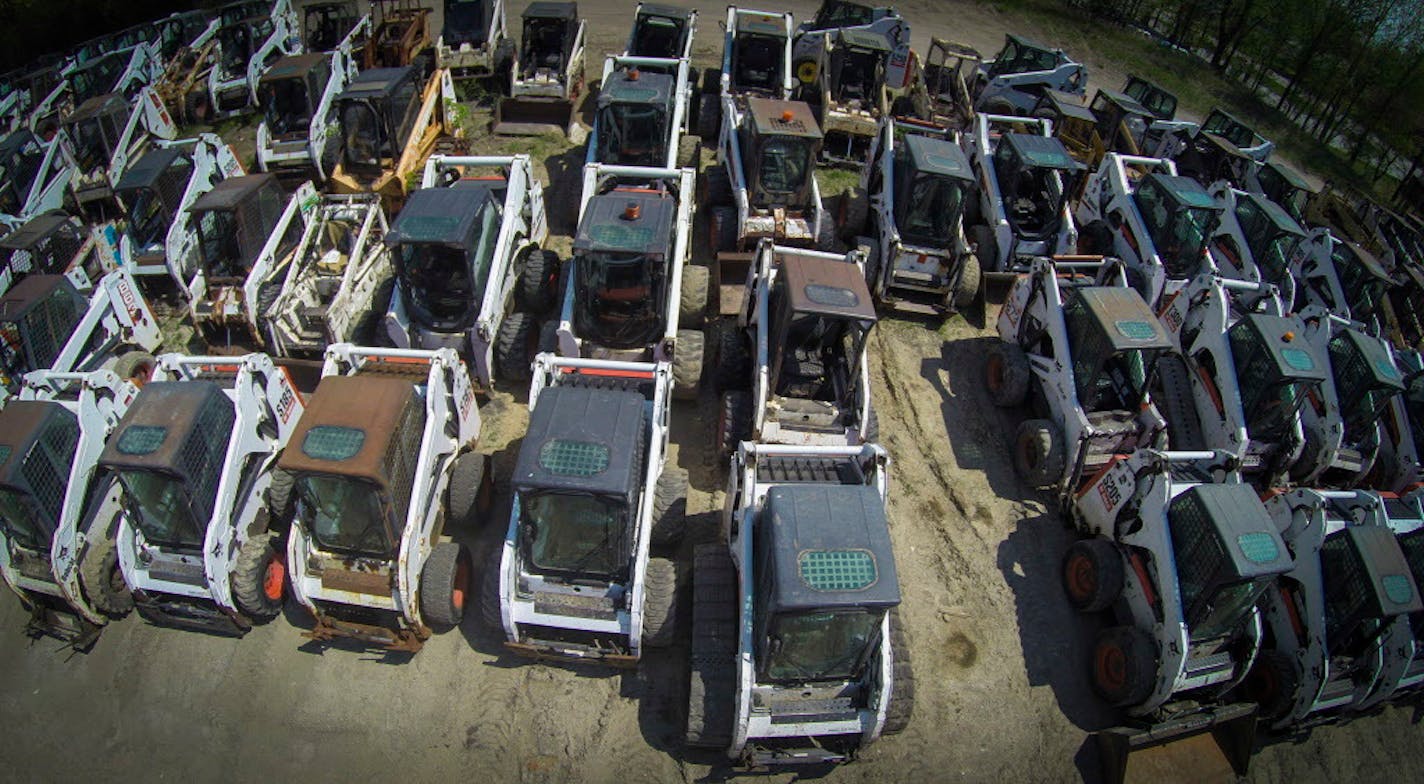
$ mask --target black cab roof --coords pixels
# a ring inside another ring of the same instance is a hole
[[[646,434],[645,398],[637,391],[562,385],[543,389],[537,398],[517,460],[512,483],[517,490],[545,489],[611,495],[631,500],[642,482],[642,461],[638,458],[644,453]]]
[[[917,171],[942,175],[971,182],[975,179],[967,157],[959,146],[945,139],[917,134],[907,134],[902,141],[913,167]]]
[[[901,599],[897,571],[882,499],[875,487],[862,485],[799,484],[775,486],[769,490],[757,525],[762,527],[772,574],[770,607],[773,612],[790,612],[841,607],[897,607]]]
[[[178,146],[166,146],[152,149],[127,169],[115,186],[116,192],[140,189],[152,186],[174,161],[186,157],[186,153]]]
[[[228,211],[234,210],[250,196],[265,186],[276,183],[275,174],[263,173],[227,178],[218,183],[210,190],[200,196],[187,208],[189,212]]]
[[[385,240],[387,244],[410,243],[437,244],[466,247],[475,231],[481,208],[487,201],[495,200],[494,189],[504,184],[493,181],[460,180],[457,184],[462,187],[434,188],[423,188],[411,193]]]
[[[675,216],[675,201],[667,195],[640,191],[615,191],[589,198],[574,241],[574,251],[578,253],[599,252],[620,252],[668,255]]]

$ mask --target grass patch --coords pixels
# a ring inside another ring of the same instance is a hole
[[[815,173],[819,189],[823,198],[832,197],[853,189],[859,185],[860,179],[860,173],[852,170],[838,169],[818,168]]]

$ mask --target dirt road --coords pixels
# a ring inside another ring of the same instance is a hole
[[[607,782],[718,781],[730,774],[710,755],[687,755],[680,749],[685,647],[648,661],[641,674],[537,665],[497,653],[496,642],[472,614],[460,629],[435,638],[414,658],[318,646],[299,636],[308,622],[299,611],[236,640],[152,627],[133,617],[109,627],[92,653],[68,657],[51,642],[26,643],[17,602],[0,599],[0,715],[6,719],[0,769],[15,780],[348,781],[367,777],[444,781]],[[1014,422],[991,406],[981,389],[982,357],[990,334],[980,313],[941,326],[888,317],[873,338],[873,394],[886,444],[893,457],[891,519],[918,684],[917,712],[906,733],[873,746],[860,762],[831,772],[830,781],[1064,781],[1096,778],[1096,757],[1086,733],[1116,720],[1087,689],[1084,653],[1094,630],[1071,613],[1058,586],[1058,561],[1068,537],[1044,496],[1018,485],[1006,456]],[[1410,712],[1393,708],[1381,716],[1317,732],[1304,742],[1267,747],[1253,762],[1252,781],[1420,781],[1424,773]],[[914,1],[901,4],[922,47],[930,33],[965,41],[991,54],[1010,28],[1077,51],[1077,42],[1055,40],[1051,31],[1022,27],[991,5]],[[698,405],[676,404],[672,459],[693,475],[689,510],[704,517],[721,503],[722,470],[712,462],[713,398],[706,392]],[[508,477],[527,417],[523,395],[498,394],[484,406],[484,447],[496,453],[497,476]],[[632,4],[584,0],[579,10],[590,21],[589,72],[599,72],[602,53],[622,48]],[[706,66],[720,50],[717,9],[706,9],[696,50]],[[502,485],[496,519],[483,531],[465,535],[479,558],[502,530],[509,489]],[[566,186],[571,154],[541,148],[538,161]],[[1094,80],[1120,84],[1122,74],[1111,74],[1089,54]],[[551,201],[571,210],[574,188],[551,188]],[[1164,778],[1201,780],[1192,767],[1167,766]],[[789,6],[802,19],[816,4],[799,0]],[[528,143],[487,142],[508,149]]]

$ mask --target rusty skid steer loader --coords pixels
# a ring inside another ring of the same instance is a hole
[[[571,134],[579,102],[585,91],[585,71],[584,54],[586,24],[579,16],[576,2],[532,2],[523,13],[523,39],[511,65],[507,97],[501,99],[496,106],[493,128],[494,133],[502,135],[538,135],[554,129]]]

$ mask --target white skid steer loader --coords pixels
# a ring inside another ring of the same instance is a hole
[[[151,381],[140,390],[104,451],[99,463],[122,487],[116,542],[120,569],[140,615],[151,623],[242,637],[255,622],[269,621],[280,613],[286,593],[284,521],[272,518],[264,502],[275,475],[273,469],[305,406],[287,374],[262,353],[236,357],[161,355]]]
[[[80,210],[102,213],[113,200],[115,187],[131,163],[137,161],[158,139],[173,140],[177,134],[176,126],[156,93],[150,88],[144,88],[132,104],[122,94],[112,93],[94,98],[79,107],[64,120],[64,133],[73,145],[76,170],[69,186]]]
[[[60,130],[49,140],[42,139],[26,128],[19,128],[0,140],[0,165],[5,173],[0,179],[0,224],[15,227],[43,213],[63,207],[69,194],[70,184],[76,172],[76,165],[68,137]]]
[[[578,16],[578,3],[539,0],[528,5],[522,14],[523,28],[521,44],[510,63],[508,94],[495,105],[493,132],[502,135],[538,135],[552,129],[571,135],[579,103],[585,92],[585,54],[586,22]]]
[[[137,393],[137,387],[106,369],[88,373],[30,372],[19,398],[0,411],[0,451],[6,458],[0,465],[0,496],[4,496],[6,512],[0,519],[0,573],[31,615],[26,631],[34,636],[47,634],[69,642],[77,650],[88,650],[110,617],[125,614],[132,603],[115,572],[113,532],[93,510],[102,501],[93,495],[95,470],[106,441]],[[81,565],[100,564],[100,569],[81,572]]]
[[[223,25],[215,33],[214,63],[207,80],[206,108],[194,113],[199,121],[208,123],[247,112],[258,105],[258,90],[262,74],[278,59],[287,55],[301,54],[303,50],[299,23],[290,0],[276,0],[268,9]]]
[[[469,552],[446,532],[475,522],[489,510],[492,490],[488,456],[476,452],[481,425],[474,390],[464,362],[449,348],[432,351],[362,348],[343,343],[329,346],[321,378],[277,464],[276,482],[268,496],[271,517],[292,520],[285,550],[293,596],[314,616],[315,626],[305,635],[317,640],[344,638],[391,650],[418,651],[434,630],[447,630],[459,624],[465,611],[472,571]]]
[[[1278,289],[1282,303],[1289,306],[1297,301],[1297,275],[1301,256],[1295,251],[1307,237],[1306,231],[1284,210],[1261,194],[1244,191],[1234,187],[1228,181],[1218,181],[1209,187],[1209,193],[1222,209],[1221,219],[1212,235],[1208,248],[1216,267],[1223,276],[1240,280],[1270,283]]]

